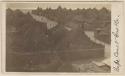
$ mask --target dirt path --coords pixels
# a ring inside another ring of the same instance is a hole
[[[57,26],[58,23],[47,18],[42,16],[35,15],[31,13],[30,13],[33,18],[37,21],[44,23],[45,23],[47,24],[47,28],[50,29],[56,26]]]
[[[104,45],[105,47],[105,57],[108,58],[109,58],[111,53],[110,54],[111,50],[111,45],[108,44],[99,40],[95,38],[94,33],[95,32],[89,31],[85,31],[85,33],[90,39],[92,41],[98,44]]]

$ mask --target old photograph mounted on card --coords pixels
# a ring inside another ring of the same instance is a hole
[[[75,73],[79,72],[86,73],[110,73],[111,71],[111,4],[101,3],[101,4],[78,2],[39,2],[41,3],[36,2],[32,3],[7,3],[6,6],[6,69],[5,67],[6,72],[60,72]]]

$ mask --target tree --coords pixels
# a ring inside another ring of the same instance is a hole
[[[62,7],[60,6],[58,6],[57,10],[60,11],[62,10]]]

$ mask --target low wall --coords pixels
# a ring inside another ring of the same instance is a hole
[[[68,61],[72,61],[84,59],[98,58],[104,57],[104,48],[101,48],[97,49],[90,49],[86,50],[88,49],[82,50],[77,50],[68,52],[64,52],[59,54],[60,58],[65,61],[65,60]]]
[[[7,53],[6,58],[7,58],[6,62],[7,60],[6,65],[6,70],[9,71],[25,71],[23,70],[27,67],[28,68],[32,68],[32,67],[44,64],[49,64],[54,61],[56,60],[57,62],[57,64],[60,60],[66,62],[64,61],[69,61],[69,62],[78,60],[82,60],[95,58],[99,58],[104,57],[104,48],[99,48],[95,49],[83,49],[85,50],[81,49],[73,50],[57,51],[50,52],[46,51],[48,52],[32,53],[28,54],[24,53],[24,54],[13,52],[11,53]]]

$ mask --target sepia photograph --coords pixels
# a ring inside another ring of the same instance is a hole
[[[6,6],[6,40],[5,65],[5,71],[8,72],[42,72],[63,73],[63,72],[70,73],[111,73],[111,4],[101,3],[96,3],[98,4],[93,3],[75,2],[36,2],[28,3],[23,2],[25,3],[7,3]]]

